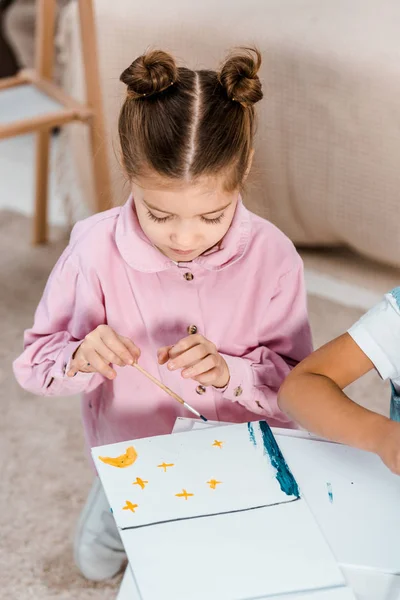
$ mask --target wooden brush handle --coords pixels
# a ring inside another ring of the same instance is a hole
[[[133,366],[155,384],[169,395],[182,404],[185,404],[184,400],[175,393],[152,375],[135,362]]]

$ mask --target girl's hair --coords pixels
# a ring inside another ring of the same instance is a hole
[[[201,176],[211,176],[222,173],[226,174],[225,187],[230,191],[242,185],[250,162],[255,126],[254,104],[263,98],[261,83],[257,74],[261,64],[261,55],[257,49],[241,49],[239,53],[229,56],[218,72],[206,70],[195,71],[182,67],[177,67],[173,57],[162,51],[151,51],[135,60],[121,75],[120,80],[127,85],[127,95],[119,116],[119,132],[123,161],[129,180],[154,172],[172,180],[194,181]]]

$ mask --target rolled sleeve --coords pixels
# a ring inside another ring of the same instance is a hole
[[[71,381],[67,374],[69,370],[73,355],[82,343],[81,341],[74,341],[67,344],[60,353],[51,371],[51,377],[55,380],[65,380],[65,378]],[[94,373],[86,373],[78,371],[71,384],[81,388],[81,382],[85,382],[93,377]]]
[[[378,343],[362,323],[358,323],[351,327],[348,332],[349,334],[374,365],[382,379],[386,380],[396,376],[396,371],[390,360]]]
[[[254,395],[254,380],[251,362],[243,358],[224,355],[222,355],[227,364],[230,374],[230,379],[228,385],[221,390],[225,398],[232,401],[239,401],[244,404],[251,405]]]
[[[85,391],[102,382],[102,375],[80,372],[74,377],[68,377],[67,373],[73,353],[87,334],[105,321],[105,311],[99,284],[93,286],[93,280],[89,280],[82,268],[77,257],[69,245],[53,269],[36,312],[33,327],[24,332],[24,351],[13,363],[14,374],[20,385],[26,390],[39,395],[71,395]]]
[[[400,374],[400,316],[398,307],[393,297],[388,293],[383,300],[369,311],[356,323],[348,330],[349,334],[356,343],[371,361],[380,375],[384,380],[397,378]]]

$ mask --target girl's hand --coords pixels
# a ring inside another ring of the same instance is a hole
[[[388,421],[387,425],[382,431],[379,442],[378,440],[376,451],[386,466],[395,474],[400,475],[400,422]]]
[[[182,369],[182,377],[189,379],[193,379],[206,386],[213,386],[217,388],[223,388],[229,383],[230,377],[229,369],[225,360],[218,352],[215,345],[200,335],[191,335],[181,340],[175,345],[162,348],[158,350],[158,360],[161,365],[167,363],[168,369],[172,371]]]
[[[106,325],[100,325],[86,336],[84,340],[73,355],[67,375],[72,378],[78,371],[89,373],[97,372],[101,374],[105,377],[112,380],[116,377],[116,371],[109,365],[114,364],[120,366],[131,365],[139,359],[140,351],[130,339],[119,335],[110,327]]]

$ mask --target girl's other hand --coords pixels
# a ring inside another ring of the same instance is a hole
[[[377,445],[376,451],[386,466],[395,474],[400,475],[400,422],[388,421],[385,426],[381,431]]]
[[[191,335],[181,340],[175,345],[162,348],[158,350],[158,360],[161,365],[166,363],[169,370],[174,371],[180,369],[182,370],[182,377],[189,379],[193,379],[206,386],[213,386],[217,388],[223,388],[229,383],[230,377],[229,369],[227,364],[223,357],[219,354],[215,345],[201,335]]]
[[[140,353],[139,348],[128,338],[117,334],[112,328],[107,325],[100,325],[86,336],[84,340],[75,352],[70,363],[70,367],[67,376],[72,377],[79,371],[89,373],[97,372],[111,380],[116,377],[116,371],[109,365],[114,364],[120,366],[131,365],[138,360]]]

